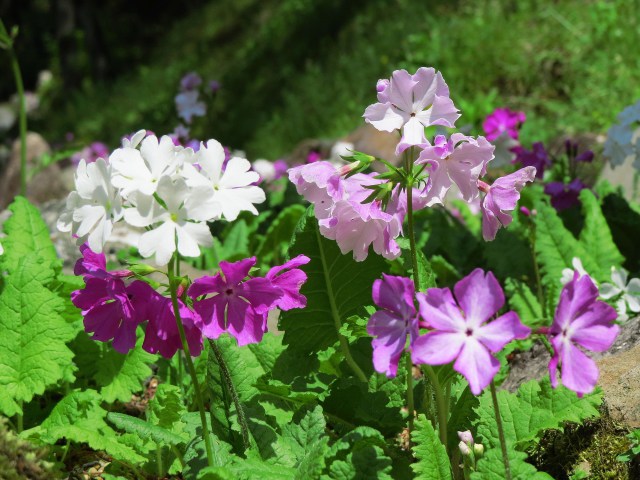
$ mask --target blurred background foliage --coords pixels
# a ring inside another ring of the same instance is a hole
[[[115,146],[123,134],[145,127],[159,134],[172,132],[177,123],[174,100],[182,75],[196,70],[205,80],[215,79],[223,85],[209,106],[207,116],[193,123],[193,138],[215,138],[254,157],[274,158],[286,154],[303,138],[339,138],[361,125],[364,108],[375,100],[375,82],[400,67],[413,71],[424,64],[441,70],[450,87],[454,101],[463,113],[461,125],[470,124],[477,132],[483,117],[500,105],[527,112],[523,141],[550,140],[563,134],[604,133],[621,109],[639,98],[640,0],[574,0],[552,1],[520,0],[461,0],[448,2],[397,0],[191,0],[183,2],[56,0],[0,1],[0,15],[8,26],[19,25],[20,33],[16,46],[27,89],[34,90],[39,70],[50,69],[54,80],[29,127],[40,132],[51,142],[61,141],[69,131],[80,141],[103,140]],[[15,90],[6,58],[1,58],[0,99],[8,98]]]

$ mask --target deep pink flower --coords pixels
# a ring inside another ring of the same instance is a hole
[[[85,243],[79,248],[83,258],[78,259],[74,267],[74,274],[77,276],[85,276],[85,281],[87,276],[91,276],[105,279],[116,278],[129,277],[134,274],[129,270],[107,271],[106,264],[106,258],[104,253],[97,254],[91,250],[87,243]]]
[[[542,143],[541,142],[537,142],[532,145],[532,150],[530,151],[520,146],[514,147],[511,151],[516,154],[516,158],[513,161],[513,163],[521,163],[523,167],[532,166],[536,168],[536,178],[542,179],[545,169],[551,166],[551,160]]]
[[[412,345],[419,333],[419,327],[418,318],[414,303],[414,285],[412,280],[408,278],[383,274],[383,279],[374,280],[372,294],[374,302],[380,309],[373,314],[369,320],[366,331],[372,336],[376,337],[372,342],[374,367],[377,372],[385,374],[389,377],[396,377],[399,361],[406,344],[408,335]]]
[[[412,348],[413,363],[437,365],[446,364],[455,360],[454,369],[466,378],[473,394],[478,395],[492,380],[500,367],[500,362],[490,353],[496,353],[512,340],[526,338],[531,330],[521,323],[517,314],[511,311],[489,322],[490,318],[496,314],[504,304],[505,300],[502,289],[492,273],[477,269],[460,281],[454,286],[455,300],[449,288],[430,288],[426,294],[418,293],[417,297],[421,316],[433,330],[415,339]]]
[[[80,160],[84,159],[86,163],[91,163],[95,162],[99,158],[101,158],[108,162],[110,152],[109,147],[105,144],[101,142],[92,142],[90,145],[85,147],[81,150],[73,154],[70,159],[73,164],[77,166]]]
[[[307,156],[306,163],[314,163],[318,162],[322,160],[322,155],[318,152],[314,150],[312,150],[308,152]]]
[[[149,353],[158,353],[166,358],[172,358],[178,350],[183,349],[171,298],[159,294],[153,290],[153,295],[147,302],[148,314],[148,322],[145,332],[145,337],[142,348]],[[197,313],[188,308],[182,301],[178,300],[180,316],[191,355],[195,357],[200,355],[203,347],[201,320]]]
[[[479,182],[479,186],[486,194],[481,204],[483,237],[487,242],[494,239],[500,227],[507,227],[512,221],[512,215],[510,212],[514,210],[520,197],[520,192],[526,183],[534,181],[536,171],[534,167],[525,167],[509,175],[498,178],[490,187],[483,182]]]
[[[203,334],[209,338],[216,339],[226,331],[236,338],[239,346],[260,342],[266,330],[266,313],[283,297],[284,293],[282,289],[273,285],[270,279],[256,277],[245,280],[256,261],[255,256],[237,262],[231,263],[224,261],[220,262],[221,273],[214,276],[206,276],[198,279],[189,287],[188,295],[194,299],[194,309],[201,316],[203,327]],[[195,299],[207,294],[214,294],[200,301]]]
[[[557,367],[561,367],[561,381],[564,386],[574,391],[580,396],[593,390],[597,382],[599,372],[595,362],[583,353],[578,346],[591,351],[602,352],[611,347],[619,332],[619,327],[613,323],[617,317],[616,309],[598,299],[598,288],[589,276],[575,272],[572,280],[563,287],[549,335],[554,351],[554,355],[549,365],[549,370],[552,386],[557,387]]]
[[[93,333],[92,339],[105,342],[113,339],[113,348],[124,355],[136,345],[136,329],[138,325],[148,318],[147,305],[155,292],[149,285],[141,281],[135,281],[127,286],[122,279],[114,278],[103,278],[96,276],[85,276],[86,288],[72,292],[71,299],[74,305],[80,309],[84,318],[84,326],[87,333]]]
[[[272,285],[282,290],[282,296],[275,302],[275,306],[285,311],[295,308],[302,308],[306,307],[307,300],[305,296],[300,293],[300,289],[307,279],[306,273],[297,267],[310,263],[309,257],[304,255],[300,255],[279,266],[275,266],[270,269],[264,278],[270,281]]]
[[[487,116],[483,123],[483,127],[486,137],[490,141],[494,141],[501,135],[505,133],[514,140],[517,140],[519,136],[519,129],[526,118],[524,112],[516,111],[512,111],[507,108],[496,108],[491,114]]]
[[[441,74],[434,69],[422,67],[413,76],[405,70],[395,70],[389,80],[379,80],[376,86],[378,102],[367,107],[363,116],[367,122],[371,124],[378,130],[391,132],[402,129],[402,137],[396,149],[396,155],[413,145],[423,145],[427,143],[424,130],[427,126],[438,125],[452,128],[459,117],[458,111],[449,96],[449,89]]]
[[[564,184],[563,182],[551,182],[545,185],[544,192],[551,197],[551,204],[558,212],[572,207],[579,204],[579,195],[581,191],[587,187],[580,179],[576,178],[568,184]]]
[[[426,164],[429,178],[426,190],[426,205],[431,206],[438,203],[443,204],[445,196],[455,182],[458,187],[464,200],[470,202],[479,196],[477,184],[479,177],[485,175],[488,162],[493,159],[494,146],[483,137],[473,138],[455,132],[448,141],[443,135],[436,136],[434,144],[423,149],[418,158],[416,164]]]

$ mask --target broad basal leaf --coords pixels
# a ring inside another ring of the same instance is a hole
[[[45,286],[54,279],[55,273],[49,261],[32,253],[24,256],[18,261],[14,269],[4,280],[4,287],[0,295],[0,388],[0,412],[10,416],[22,412],[20,403],[30,401],[34,396],[44,393],[46,388],[64,378],[68,381],[73,381],[71,365],[73,353],[65,344],[76,335],[76,329],[60,315],[65,308],[64,301]]]
[[[445,447],[440,441],[438,434],[434,429],[430,421],[423,415],[419,415],[415,423],[415,428],[411,436],[414,444],[413,448],[414,456],[418,459],[411,466],[418,478],[439,479],[448,480],[452,479],[450,462]]]
[[[107,418],[115,427],[138,436],[142,439],[149,439],[160,445],[178,445],[186,442],[186,439],[162,427],[153,424],[132,416],[120,413],[112,412],[107,414]]]
[[[471,480],[503,480],[507,477],[500,447],[496,447],[488,451],[482,459],[478,462],[477,471],[471,474]],[[508,450],[509,467],[512,480],[552,480],[554,478],[543,472],[540,472],[532,465],[526,462],[527,454],[513,449]]]
[[[505,290],[508,301],[509,308],[516,312],[524,324],[530,327],[536,327],[544,324],[544,318],[542,308],[537,297],[525,283],[511,278],[508,278],[505,282]]]
[[[298,204],[294,204],[283,209],[271,223],[256,252],[256,256],[263,261],[271,261],[275,264],[281,263],[284,258],[286,258],[292,236],[298,223],[304,214],[306,209],[302,206]]]

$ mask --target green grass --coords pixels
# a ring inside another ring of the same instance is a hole
[[[144,127],[163,133],[172,130],[176,122],[173,100],[181,75],[194,69],[205,77],[219,79],[223,86],[206,119],[198,119],[192,133],[199,137],[214,137],[234,147],[246,149],[250,155],[273,158],[286,154],[302,139],[339,137],[362,125],[361,115],[367,105],[375,101],[375,81],[400,67],[412,70],[425,65],[441,70],[463,115],[458,124],[472,124],[477,134],[482,118],[498,105],[525,110],[528,117],[523,133],[524,141],[549,140],[564,134],[605,132],[621,109],[640,98],[640,85],[636,79],[640,66],[640,56],[636,55],[640,32],[635,0],[602,1],[568,0],[561,2],[488,0],[447,2],[396,0],[281,0],[215,1],[173,27],[144,65],[132,65],[131,74],[110,85],[93,85],[69,97],[56,109],[46,127],[49,136],[60,136],[67,130],[75,131],[80,138],[116,141],[123,133]]]

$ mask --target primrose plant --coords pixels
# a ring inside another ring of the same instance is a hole
[[[391,476],[390,447],[408,461],[418,478],[547,478],[524,460],[542,430],[596,415],[598,366],[586,353],[610,349],[619,331],[616,310],[602,299],[640,311],[637,283],[615,269],[611,284],[599,285],[586,271],[611,274],[611,266],[621,267],[621,256],[609,248],[610,265],[585,255],[586,249],[573,237],[565,237],[585,262],[563,273],[572,261],[565,252],[549,255],[537,239],[554,227],[562,234],[562,223],[546,199],[516,209],[549,161],[540,147],[512,152],[522,167],[496,177],[489,169],[500,138],[516,142],[525,114],[502,109],[485,122],[488,138],[470,136],[453,130],[460,116],[441,73],[432,68],[419,68],[414,75],[402,69],[376,84],[377,102],[366,108],[363,119],[377,129],[398,134],[397,163],[340,147],[342,162],[317,160],[287,169],[290,185],[314,207],[284,206],[259,240],[248,242],[246,218],[270,218],[263,189],[285,172],[284,163],[254,162],[231,155],[215,139],[200,143],[196,148],[181,146],[169,136],[157,137],[142,130],[124,140],[121,147],[91,163],[81,160],[58,228],[76,237],[82,256],[74,268],[85,284],[71,293],[71,301],[82,313],[85,332],[122,354],[140,349],[186,364],[192,383],[180,393],[191,392],[199,414],[199,427],[208,466],[199,478],[358,478],[364,464],[382,478]],[[525,285],[481,268],[481,260],[451,280],[435,274],[420,237],[431,233],[425,218],[443,211],[448,222],[452,196],[478,208],[477,235],[487,241],[499,240],[508,226],[526,231],[531,239],[537,296]],[[536,339],[549,351],[548,379],[526,383],[514,394],[496,388],[508,371],[508,354],[530,347]],[[140,256],[154,264],[131,263],[121,270],[109,270],[104,251],[118,221],[141,231],[136,246]],[[197,257],[216,250],[215,271],[192,280],[180,273],[182,260]],[[179,450],[185,432],[158,431],[155,425],[149,432],[158,443],[171,446],[186,478],[191,460]],[[203,109],[193,98],[201,79],[193,75],[183,78],[183,95],[178,103],[187,122]],[[234,242],[245,246],[241,257],[222,251],[221,231],[234,232]],[[274,257],[282,231],[286,238],[281,261],[261,260]],[[282,337],[266,334],[277,316]],[[568,158],[578,161],[574,144],[566,145]],[[592,206],[597,200],[584,191],[579,197]],[[235,357],[230,356],[228,337],[234,338]],[[166,474],[159,454],[158,473]],[[255,265],[267,266],[261,276]],[[209,403],[202,393],[210,390]]]

